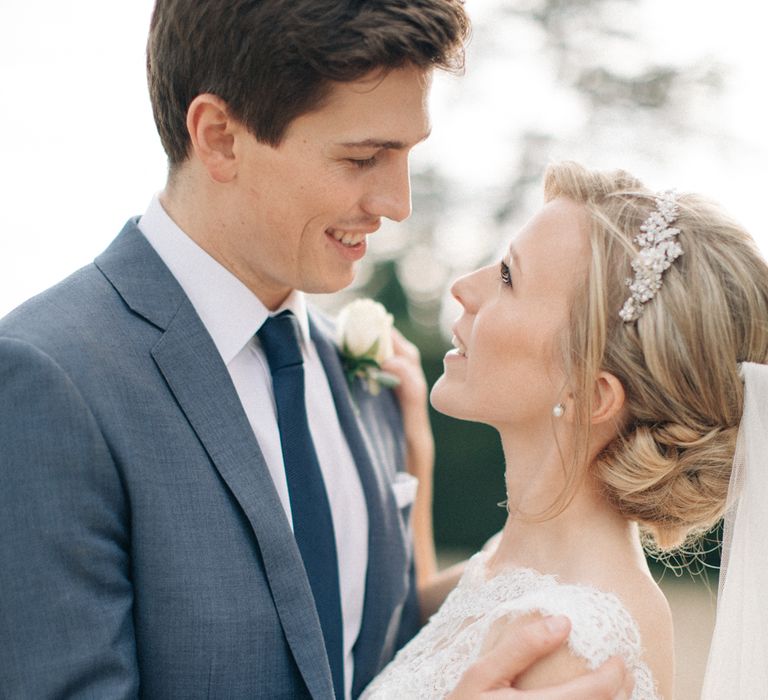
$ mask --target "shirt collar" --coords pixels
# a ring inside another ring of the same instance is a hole
[[[287,309],[293,312],[300,328],[302,345],[309,344],[309,322],[305,294],[295,289],[275,312],[271,312],[250,289],[195,242],[172,220],[160,203],[156,194],[137,226],[178,281],[214,342],[225,364],[229,364],[252,338],[267,318]]]

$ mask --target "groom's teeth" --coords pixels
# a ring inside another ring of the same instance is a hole
[[[459,338],[454,334],[452,338],[452,343],[455,347],[460,355],[466,357],[466,348]]]
[[[365,240],[366,233],[355,233],[347,232],[331,229],[330,232],[335,239],[347,247],[353,247],[361,243]]]

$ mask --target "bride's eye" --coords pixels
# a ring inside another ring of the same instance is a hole
[[[503,284],[507,286],[512,287],[512,281],[511,277],[510,270],[507,264],[502,260],[500,264],[500,279]]]

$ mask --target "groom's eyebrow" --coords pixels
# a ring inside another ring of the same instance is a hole
[[[347,142],[343,142],[337,145],[349,148],[371,148],[393,150],[402,150],[410,147],[409,145],[401,141],[393,140],[388,140],[372,138],[368,138],[360,141]],[[432,130],[430,130],[421,137],[416,143],[420,143],[428,138]]]

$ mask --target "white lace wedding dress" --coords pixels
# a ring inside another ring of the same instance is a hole
[[[572,624],[569,646],[573,654],[584,659],[590,668],[595,668],[614,655],[620,655],[636,678],[632,700],[659,700],[653,677],[642,657],[642,646],[637,624],[616,596],[587,586],[561,584],[553,577],[528,569],[507,569],[489,579],[486,574],[487,553],[480,552],[472,557],[460,582],[439,610],[421,631],[372,682],[363,693],[361,700],[420,699],[443,699],[456,685],[463,672],[478,655],[491,625],[505,615],[515,616],[534,611],[568,616]]]

